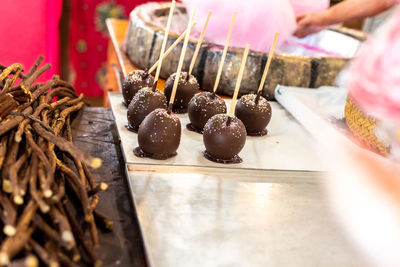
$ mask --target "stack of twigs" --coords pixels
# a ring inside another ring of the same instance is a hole
[[[19,76],[26,78],[22,74],[23,68],[21,64],[16,63],[6,68],[0,65],[0,82],[4,83],[1,87],[0,98],[0,121],[11,111],[17,107],[18,105],[32,101],[32,97],[30,92],[25,89],[25,84],[21,84],[21,86],[15,87],[14,86]],[[30,83],[34,81],[35,77],[31,75],[31,79],[25,81]],[[13,74],[13,77],[6,79],[10,74]],[[36,75],[40,75],[40,73],[36,73]]]
[[[98,193],[106,189],[107,185],[103,183],[97,185],[89,169],[101,166],[101,160],[86,154],[73,144],[71,130],[71,117],[84,106],[83,95],[77,96],[72,85],[55,77],[46,83],[33,83],[41,74],[50,68],[50,64],[39,68],[42,58],[39,58],[29,73],[23,75],[23,67],[19,64],[14,64],[7,68],[0,65],[0,181],[1,185],[0,196],[0,226],[2,230],[0,234],[0,265],[35,266],[39,263],[51,266],[77,266],[83,263],[97,266],[101,264],[95,250],[98,245],[98,227],[104,230],[111,230],[114,223],[95,210],[99,200]]]

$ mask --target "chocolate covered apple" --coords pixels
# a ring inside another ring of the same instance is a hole
[[[246,129],[242,122],[237,117],[231,117],[226,114],[219,114],[212,117],[206,124],[203,130],[203,139],[206,150],[203,155],[208,159],[220,163],[239,163],[243,161],[238,155],[245,145],[246,139]]]
[[[179,79],[178,86],[175,98],[173,105],[173,112],[180,113],[186,113],[187,111],[189,102],[193,96],[197,93],[200,88],[197,79],[192,75],[190,75],[186,72],[182,72]],[[173,87],[175,81],[176,73],[174,73],[167,79],[164,90],[164,94],[169,102],[171,95]]]
[[[129,105],[132,99],[139,90],[145,87],[151,87],[154,83],[154,78],[148,72],[141,70],[136,70],[131,72],[125,77],[125,78],[122,84],[122,93],[124,101],[124,103],[127,107]]]
[[[134,154],[139,157],[149,157],[155,159],[167,159],[177,154],[177,150],[179,146],[181,137],[181,124],[179,118],[173,113],[169,114],[166,109],[156,109],[149,114],[143,121],[140,126],[138,132],[138,139],[139,147],[135,148]]]
[[[239,118],[244,124],[246,128],[248,135],[257,136],[262,136],[267,134],[268,132],[266,128],[269,123],[271,119],[272,112],[271,107],[267,100],[261,96],[262,92],[271,62],[278,37],[279,33],[276,33],[274,39],[273,43],[269,52],[268,59],[256,94],[250,94],[242,96],[237,103],[235,109],[235,116]]]
[[[190,121],[190,124],[187,125],[187,129],[201,133],[203,132],[203,129],[208,120],[215,115],[220,114],[226,114],[227,110],[225,101],[214,93],[210,92],[202,92],[195,95],[190,101],[188,107],[188,113]]]
[[[203,141],[206,149],[204,152],[204,156],[208,159],[215,162],[227,164],[228,163],[239,163],[243,161],[238,155],[245,145],[247,135],[245,126],[238,117],[233,116],[233,113],[241,82],[243,75],[245,65],[249,51],[249,45],[247,44],[245,48],[237,80],[235,89],[230,108],[229,114],[219,114],[215,115],[208,120],[203,130]]]
[[[235,116],[241,120],[245,126],[247,131],[247,135],[254,136],[262,136],[268,134],[266,128],[270,121],[272,113],[270,104],[268,102],[265,98],[259,95],[252,94],[248,94],[241,97],[237,102],[235,109]]]
[[[179,61],[176,75],[177,79],[175,83],[173,84],[171,96],[169,103],[168,110],[159,108],[151,112],[142,122],[139,127],[138,134],[138,139],[139,147],[134,149],[134,155],[141,157],[150,157],[156,159],[166,159],[177,154],[177,150],[179,146],[181,137],[181,124],[179,119],[176,115],[172,113],[172,107],[176,94],[177,90],[183,63],[190,35],[190,27],[192,24],[194,17],[194,11],[192,11],[189,21],[188,27]]]
[[[128,121],[128,129],[137,133],[139,126],[147,115],[158,108],[167,109],[167,102],[166,98],[162,92],[156,89],[153,89],[149,87],[145,87],[140,89],[134,97],[128,107],[127,117]]]

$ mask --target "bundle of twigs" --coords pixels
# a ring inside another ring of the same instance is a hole
[[[71,116],[84,107],[83,95],[77,96],[72,85],[55,77],[46,83],[33,83],[41,74],[50,68],[49,64],[39,68],[42,58],[40,57],[29,73],[23,75],[23,67],[19,64],[14,64],[7,68],[0,65],[0,181],[1,185],[0,196],[0,241],[0,265],[34,266],[39,263],[51,266],[75,266],[85,264],[97,266],[101,264],[95,250],[99,243],[97,229],[111,230],[114,223],[95,210],[99,199],[98,193],[106,189],[107,185],[103,183],[97,185],[89,169],[101,166],[101,160],[86,154],[73,144],[71,130]]]
[[[17,80],[22,74],[23,68],[21,64],[16,63],[8,67],[4,67],[0,65],[0,71],[1,69],[0,78],[1,85],[0,100],[0,121],[19,105],[25,103],[32,101],[32,97],[30,92],[24,88],[24,84],[19,85],[21,86],[14,87]],[[6,78],[11,74],[13,74],[12,78]],[[30,81],[26,80],[28,82],[33,81],[34,77],[31,78]]]

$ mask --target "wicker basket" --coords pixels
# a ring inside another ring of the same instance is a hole
[[[375,151],[384,156],[387,156],[389,153],[389,147],[385,144],[377,137],[375,133],[375,129],[377,124],[377,119],[371,116],[364,113],[349,96],[346,101],[345,112],[345,117],[347,126],[357,139],[359,140],[372,150]]]

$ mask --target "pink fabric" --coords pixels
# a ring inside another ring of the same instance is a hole
[[[325,10],[329,7],[331,1],[327,0],[289,0],[291,3],[293,7],[294,11],[296,15],[308,13],[313,12],[321,12]]]
[[[237,11],[237,16],[230,42],[230,47],[243,47],[249,42],[251,50],[267,52],[272,44],[274,38],[275,32],[279,32],[278,45],[281,44],[292,34],[296,27],[295,17],[293,9],[288,0],[245,0],[183,0],[190,10],[197,8],[195,20],[199,22],[195,29],[201,32],[209,10],[213,11],[206,33],[206,38],[220,45],[224,45],[226,40],[228,30],[233,12]]]
[[[349,85],[350,93],[356,102],[373,115],[382,119],[389,119],[400,122],[400,9],[395,12],[389,21],[361,48],[357,57],[352,61],[349,71]]]
[[[49,79],[55,73],[59,73],[59,52],[58,23],[60,18],[62,5],[62,0],[2,0],[1,3],[0,28],[0,64],[7,65],[17,62],[22,63],[27,71],[31,67],[39,55],[43,55],[45,58],[44,62],[52,64],[53,68],[42,76],[40,80]]]

